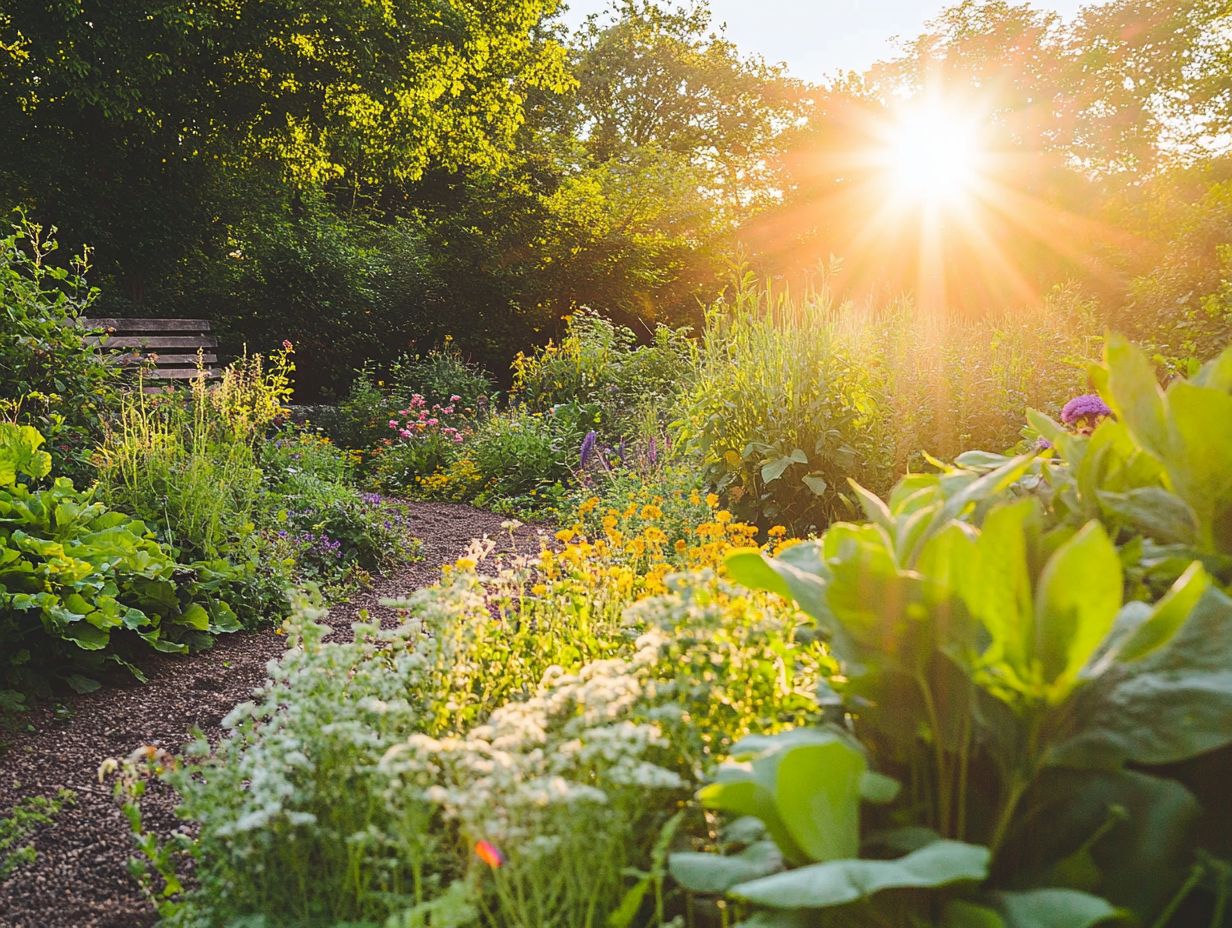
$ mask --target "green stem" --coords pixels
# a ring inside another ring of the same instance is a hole
[[[1164,928],[1188,895],[1197,885],[1204,873],[1205,867],[1201,864],[1196,864],[1192,867],[1188,877],[1152,925],[1152,928]]]
[[[931,691],[922,673],[916,675],[915,679],[920,690],[932,737],[937,780],[934,791],[937,799],[938,832],[944,837],[950,837],[950,808],[949,779],[938,716]]]

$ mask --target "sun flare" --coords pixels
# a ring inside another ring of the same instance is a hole
[[[984,165],[985,155],[977,125],[973,118],[941,103],[927,102],[912,105],[901,110],[886,124],[879,159],[895,199],[903,204],[942,208],[958,208],[974,196]]]

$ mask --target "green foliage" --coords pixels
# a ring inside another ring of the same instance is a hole
[[[255,701],[236,708],[226,723],[233,733],[216,747],[199,741],[191,753],[205,756],[169,774],[184,798],[183,813],[202,824],[194,867],[201,887],[163,907],[172,924],[193,925],[248,918],[281,925],[405,922],[449,911],[455,925],[634,926],[667,924],[666,854],[684,818],[676,810],[683,793],[737,737],[817,720],[811,694],[826,663],[820,645],[808,641],[793,649],[802,619],[702,573],[628,609],[631,589],[595,585],[615,564],[593,546],[577,544],[568,555],[513,560],[491,576],[480,577],[474,560],[459,561],[439,585],[399,601],[407,621],[393,629],[358,624],[354,641],[324,642],[320,606],[300,598],[288,627],[290,648]]]
[[[729,299],[720,300],[709,311],[693,387],[682,396],[679,435],[685,446],[699,456],[708,482],[731,500],[734,511],[745,520],[804,529],[825,524],[849,510],[845,479],[854,476],[873,486],[883,485],[890,475],[889,435],[882,383],[877,373],[838,330],[833,306],[824,301],[795,302],[756,288],[747,277]]]
[[[514,381],[512,396],[535,411],[543,412],[565,405],[577,406],[600,434],[611,441],[634,437],[647,410],[666,418],[672,398],[689,379],[693,347],[684,331],[657,325],[651,343],[639,346],[635,332],[590,311],[581,311],[570,316],[560,344],[551,343],[528,356],[520,354],[513,361]]]
[[[1232,455],[1219,440],[1231,378],[1227,352],[1189,380],[1160,391],[1144,355],[1114,337],[1107,346],[1107,366],[1092,373],[1118,414],[1087,438],[1047,426],[1065,464],[1024,457],[967,456],[970,466],[906,477],[884,501],[856,487],[868,522],[834,524],[819,541],[795,545],[773,560],[751,551],[729,559],[734,579],[790,597],[817,620],[845,674],[840,689],[850,732],[797,732],[753,743],[754,760],[721,774],[699,797],[717,808],[759,818],[792,870],[722,887],[734,896],[772,909],[835,908],[847,924],[863,924],[861,910],[843,908],[885,887],[969,885],[917,903],[927,907],[948,899],[953,924],[1031,925],[1051,910],[1064,925],[1095,924],[1127,910],[1143,921],[1165,924],[1197,883],[1185,877],[1196,865],[1219,897],[1223,869],[1195,859],[1198,801],[1162,768],[1225,747],[1232,736],[1222,722],[1232,706],[1226,670],[1232,651],[1232,598],[1218,588],[1200,557],[1220,536],[1193,526],[1190,547],[1171,554],[1185,565],[1160,595],[1134,579],[1159,558],[1115,512],[1106,525],[1073,505],[1074,496],[1116,499],[1135,472],[1126,462],[1136,453],[1177,468],[1175,486],[1212,512]],[[911,825],[900,837],[854,821],[860,791],[832,761],[798,777],[822,748],[843,752],[904,784],[901,797],[883,787],[865,798],[893,804],[873,821]],[[722,883],[692,856],[684,870],[702,886]],[[847,842],[837,853],[807,839],[813,834]],[[908,912],[875,902],[867,917]],[[1208,439],[1201,453],[1184,436],[1200,432]],[[1037,841],[1039,821],[1051,822],[1048,841]],[[889,848],[906,856],[869,861]],[[854,733],[866,754],[846,740]]]
[[[117,371],[104,363],[96,348],[86,341],[91,332],[77,324],[97,296],[85,283],[89,251],[73,259],[68,269],[52,263],[57,247],[54,228],[46,236],[42,227],[21,218],[0,241],[0,318],[3,322],[0,344],[0,415],[9,420],[34,424],[47,439],[59,472],[83,477],[88,456],[101,433],[102,421],[116,395]]]
[[[481,504],[490,505],[498,501],[537,496],[570,479],[577,452],[589,424],[574,406],[563,406],[546,412],[532,412],[524,407],[514,407],[506,411],[494,413],[482,422],[465,446],[465,453],[456,466],[478,483],[481,489],[475,499]]]
[[[430,349],[425,354],[405,353],[391,364],[388,380],[394,393],[403,403],[414,394],[422,395],[429,404],[474,410],[490,401],[495,392],[495,384],[488,372],[465,358],[452,341],[446,341],[444,347]]]
[[[209,643],[210,635],[239,627],[229,605],[210,596],[201,573],[181,568],[169,551],[157,543],[144,525],[94,500],[92,492],[77,492],[67,478],[58,478],[46,489],[37,486],[50,472],[50,458],[40,449],[43,439],[32,427],[0,423],[0,639],[5,645],[4,679],[37,685],[41,673],[63,674],[112,662],[125,666],[142,644],[159,651],[180,652]],[[68,681],[82,687],[91,683],[77,673]]]
[[[8,814],[0,818],[0,881],[6,880],[18,869],[33,862],[37,858],[34,846],[21,844],[41,827],[53,823],[56,815],[66,806],[72,806],[77,795],[70,789],[60,789],[54,797],[29,797],[18,802]]]

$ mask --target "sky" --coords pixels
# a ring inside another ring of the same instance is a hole
[[[894,52],[894,36],[909,38],[919,34],[925,22],[949,4],[943,0],[710,0],[715,23],[726,22],[728,36],[746,53],[760,54],[771,62],[784,61],[794,76],[813,81],[850,69],[859,71]],[[588,14],[605,9],[609,0],[563,0],[570,6],[564,19],[571,24],[580,24]],[[1091,0],[1036,0],[1035,5],[1071,17],[1081,5],[1090,5]]]

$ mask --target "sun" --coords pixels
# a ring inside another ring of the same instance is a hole
[[[965,206],[975,196],[985,169],[986,156],[977,121],[972,115],[938,101],[920,101],[906,105],[893,114],[883,127],[876,157],[892,196],[899,204],[940,209],[951,209]]]

